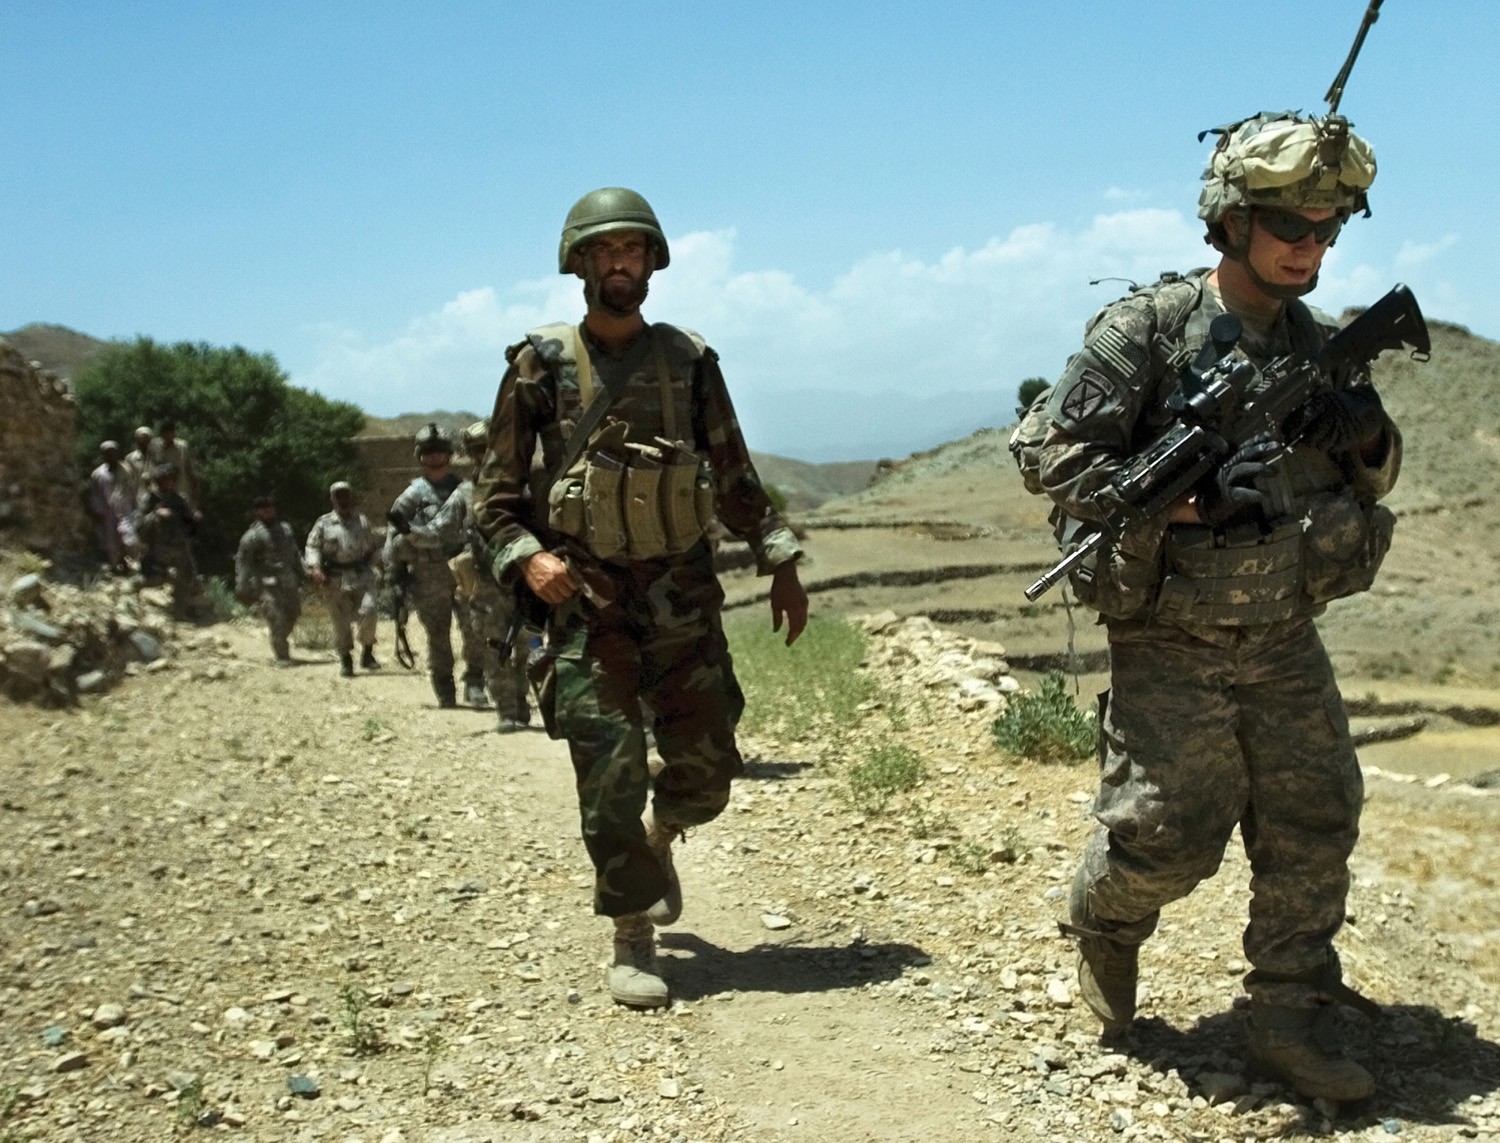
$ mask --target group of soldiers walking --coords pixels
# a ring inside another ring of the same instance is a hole
[[[1335,1009],[1352,1001],[1333,942],[1341,926],[1363,790],[1341,698],[1313,621],[1329,600],[1369,588],[1390,540],[1390,514],[1377,504],[1397,480],[1403,445],[1363,365],[1323,371],[1320,391],[1289,421],[1247,441],[1187,493],[1112,524],[1120,475],[1180,411],[1186,365],[1212,340],[1254,392],[1287,360],[1314,361],[1338,326],[1302,301],[1344,222],[1365,207],[1375,168],[1371,148],[1334,113],[1259,115],[1219,129],[1199,207],[1218,265],[1142,287],[1096,314],[1056,387],[1033,407],[1014,444],[1030,485],[1051,497],[1063,546],[1082,527],[1108,536],[1073,576],[1074,591],[1108,625],[1113,689],[1101,698],[1098,826],[1080,859],[1064,931],[1077,944],[1080,993],[1107,1036],[1127,1036],[1134,1020],[1139,956],[1164,907],[1213,875],[1237,826],[1254,872],[1246,951],[1250,1055],[1307,1095],[1351,1101],[1374,1091],[1372,1074],[1341,1052]],[[452,470],[454,442],[434,423],[415,436],[420,473],[393,503],[383,545],[341,481],[301,552],[265,497],[237,555],[237,591],[261,603],[277,658],[285,662],[304,572],[326,593],[343,674],[374,669],[377,568],[396,578],[427,634],[429,678],[440,707],[458,705],[450,624],[460,618],[465,701],[495,700],[505,730],[528,722],[528,677],[549,736],[566,740],[576,779],[582,839],[595,870],[594,909],[614,926],[606,987],[621,1005],[664,1006],[671,992],[655,953],[655,929],[678,921],[684,901],[671,850],[684,831],[716,819],[743,769],[734,734],[743,701],[724,634],[709,529],[718,525],[746,542],[769,586],[771,624],[793,643],[806,625],[808,601],[796,571],[803,551],[756,476],[715,353],[696,332],[642,318],[650,277],[670,264],[669,244],[651,206],[636,192],[612,186],[584,195],[566,216],[557,269],[583,282],[584,320],[534,328],[510,348],[491,417],[462,434],[475,476],[462,482]],[[181,495],[163,462],[141,528],[167,529]],[[534,604],[542,641],[527,663],[516,600]],[[647,766],[651,739],[663,765]]]
[[[288,524],[278,519],[273,498],[265,494],[254,501],[255,521],[242,536],[236,555],[235,593],[243,604],[257,607],[268,624],[273,654],[281,665],[291,665],[290,635],[300,615],[302,583],[307,579],[322,592],[329,613],[342,676],[354,677],[357,642],[359,670],[376,671],[377,615],[382,571],[396,594],[399,623],[408,607],[415,610],[426,635],[428,671],[440,708],[458,706],[451,628],[457,617],[465,668],[463,700],[471,707],[497,707],[502,732],[518,730],[531,721],[524,674],[529,638],[514,620],[514,601],[489,579],[474,574],[470,538],[473,482],[451,472],[453,445],[446,431],[431,423],[417,434],[415,453],[423,471],[398,497],[389,512],[384,542],[356,503],[351,485],[339,480],[329,487],[331,510],[317,518],[300,549]],[[486,435],[485,421],[467,428],[463,440],[482,453]],[[404,627],[398,629],[398,647],[405,641]]]

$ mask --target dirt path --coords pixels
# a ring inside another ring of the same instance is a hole
[[[275,670],[254,628],[226,627],[80,712],[0,707],[0,733],[11,745],[0,825],[0,1139],[159,1141],[208,1112],[214,1138],[379,1143],[474,1140],[855,1141],[947,1138],[1275,1138],[1322,1131],[1326,1112],[1243,1073],[1237,937],[1249,874],[1233,849],[1223,875],[1169,914],[1146,956],[1141,1027],[1130,1052],[1105,1051],[1072,994],[1072,951],[1055,936],[1061,890],[1088,825],[1088,771],[1012,764],[989,749],[986,725],[940,707],[901,733],[930,759],[927,782],[892,814],[862,818],[837,797],[843,760],[818,746],[746,741],[748,771],[723,819],[692,835],[678,857],[688,902],[683,921],[660,937],[675,1007],[646,1015],[614,1007],[601,988],[608,927],[592,915],[564,748],[535,733],[496,737],[491,713],[437,711],[423,678],[392,669],[346,682],[328,661]],[[1333,1125],[1353,1137],[1395,1121],[1403,1139],[1500,1130],[1500,969],[1491,950],[1500,925],[1486,861],[1497,801],[1373,778],[1345,958],[1354,982],[1391,1007],[1378,1026],[1350,1020],[1352,1042],[1381,1075],[1383,1094]],[[840,746],[849,758],[891,730],[872,723]],[[316,1099],[290,1092],[303,1078],[318,1086]]]

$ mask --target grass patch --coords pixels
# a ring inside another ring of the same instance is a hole
[[[382,733],[391,730],[390,724],[380,717],[372,716],[365,719],[361,732],[363,739],[368,742],[373,740]]]
[[[923,763],[914,751],[900,743],[887,743],[875,748],[866,760],[851,767],[847,776],[849,800],[859,811],[873,815],[883,813],[893,798],[916,787],[924,775]]]
[[[204,591],[214,610],[216,617],[225,621],[248,617],[252,612],[235,597],[229,578],[225,576],[209,576],[203,580]]]
[[[1096,748],[1098,728],[1094,717],[1081,711],[1067,692],[1065,677],[1061,672],[1050,672],[1043,679],[1038,693],[1013,695],[1004,714],[993,723],[993,732],[997,746],[1007,753],[1044,762],[1077,762],[1092,757]]]
[[[339,1006],[338,1018],[347,1038],[350,1050],[357,1056],[373,1055],[382,1047],[379,1033],[368,1014],[372,998],[363,988],[345,983],[338,992]]]
[[[866,653],[867,638],[862,630],[847,622],[813,617],[797,642],[790,649],[784,645],[784,632],[775,634],[759,609],[753,617],[745,616],[726,626],[736,673],[748,701],[740,727],[749,733],[770,733],[789,740],[839,736],[860,719],[859,707],[874,694],[874,682],[859,669]]]
[[[325,602],[321,595],[305,600],[301,615],[295,628],[292,640],[300,648],[311,651],[324,652],[333,650],[336,645],[334,626]]]

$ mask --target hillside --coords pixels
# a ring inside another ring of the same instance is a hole
[[[61,325],[42,323],[31,323],[12,332],[1,334],[29,361],[39,362],[42,367],[70,381],[81,373],[91,360],[110,343]]]

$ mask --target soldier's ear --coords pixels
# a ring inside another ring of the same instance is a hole
[[[580,279],[586,279],[586,271],[582,248],[574,250],[567,260],[567,270]]]

